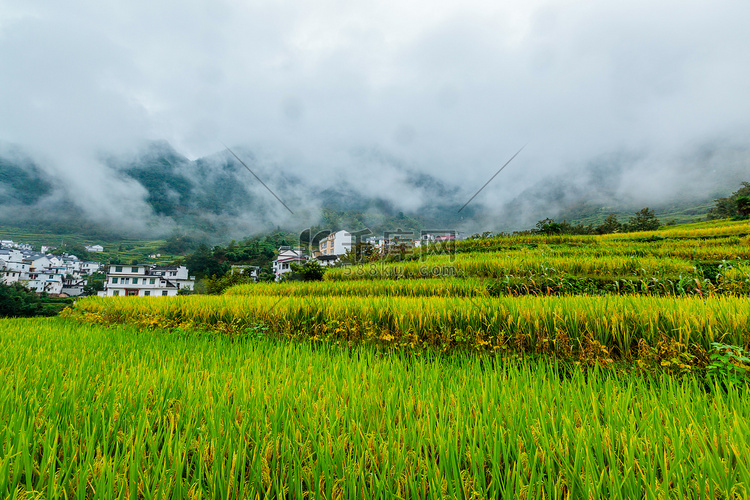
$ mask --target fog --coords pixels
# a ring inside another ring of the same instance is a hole
[[[271,188],[282,189],[280,175],[300,181],[296,202],[308,219],[315,219],[317,190],[343,184],[412,212],[437,204],[462,206],[522,145],[527,147],[473,202],[470,226],[492,228],[513,206],[513,226],[527,223],[543,210],[551,215],[583,197],[604,205],[626,202],[645,205],[683,197],[708,198],[746,178],[750,127],[750,37],[745,25],[750,16],[750,3],[743,1],[633,1],[620,4],[590,1],[321,1],[103,2],[76,0],[65,2],[0,0],[0,142],[19,147],[56,180],[56,187],[95,221],[136,229],[147,223],[169,227],[170,221],[151,212],[143,187],[113,171],[103,156],[135,154],[147,141],[164,140],[191,160],[221,152],[223,143],[253,153]],[[442,200],[409,184],[408,178],[421,173],[433,176],[447,187]],[[545,183],[562,184],[570,195],[547,202],[532,196]],[[290,213],[269,207],[271,224],[287,224]],[[256,196],[273,198],[248,175],[244,183]],[[252,220],[242,230],[266,227]]]

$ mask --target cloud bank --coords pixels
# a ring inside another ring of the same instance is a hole
[[[0,0],[0,140],[23,148],[75,198],[77,204],[103,222],[151,216],[143,188],[114,173],[102,158],[109,154],[132,154],[147,140],[166,140],[191,160],[214,153],[225,143],[252,151],[263,165],[274,166],[314,187],[345,183],[414,211],[435,201],[404,184],[405,171],[429,174],[455,188],[450,203],[463,204],[521,145],[528,144],[523,153],[475,200],[490,221],[521,195],[548,180],[561,178],[582,188],[591,183],[586,169],[603,159],[622,158],[609,174],[618,182],[605,193],[646,203],[654,197],[710,196],[722,183],[705,184],[706,177],[739,179],[746,171],[750,124],[750,51],[745,19],[750,18],[750,4],[743,1],[690,2],[637,0],[620,5],[591,1],[417,1],[413,2],[271,1],[127,2]],[[394,161],[383,162],[364,152],[377,151]]]

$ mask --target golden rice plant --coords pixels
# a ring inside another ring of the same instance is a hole
[[[414,260],[393,263],[381,262],[331,269],[326,272],[324,279],[331,281],[352,280],[414,278],[459,277],[500,278],[510,276],[560,275],[607,276],[614,278],[622,277],[677,276],[695,273],[695,265],[687,260],[649,257],[609,256],[600,258],[584,256],[551,256],[529,252],[525,253],[499,253],[493,252],[435,256],[424,261]]]
[[[653,347],[664,341],[681,345],[685,351],[695,346],[707,352],[714,341],[750,348],[750,305],[745,298],[717,297],[703,299],[630,296],[506,297],[497,298],[413,297],[345,297],[247,296],[228,296],[160,298],[91,298],[80,301],[68,315],[103,324],[134,324],[144,327],[178,327],[210,329],[236,335],[257,324],[267,325],[273,332],[289,336],[351,342],[370,342],[418,348],[493,350],[515,348],[521,351],[556,353],[563,356],[580,355],[592,341],[604,346],[608,355],[626,359],[638,357],[641,343]]]

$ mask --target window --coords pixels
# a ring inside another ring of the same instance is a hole
[[[166,296],[168,295],[168,291],[162,291],[162,296]]]
[[[113,292],[113,296],[119,296],[120,292],[119,290],[114,290]]]
[[[153,284],[151,285],[155,284],[155,278],[150,278],[149,280],[149,284]]]
[[[144,296],[150,296],[150,292],[149,290],[145,290],[144,292]]]
[[[129,282],[129,278],[122,278],[121,281],[122,284],[128,284]]]
[[[139,269],[138,267],[134,267],[130,270],[134,273],[138,273]]]
[[[115,272],[119,272],[118,273],[123,271],[123,267],[121,266],[116,266],[115,268]]]
[[[116,277],[112,277],[112,281],[111,279],[112,284],[117,284],[118,282],[118,278]]]
[[[133,278],[133,284],[138,284],[138,278]]]

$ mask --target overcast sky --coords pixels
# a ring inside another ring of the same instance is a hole
[[[679,171],[680,161],[698,145],[715,142],[747,147],[750,121],[750,3],[746,1],[554,1],[404,0],[210,1],[70,1],[0,0],[0,141],[18,144],[50,160],[61,173],[97,170],[96,151],[126,151],[145,139],[164,139],[192,159],[221,149],[221,143],[244,145],[322,177],[359,170],[352,153],[367,147],[385,151],[412,167],[475,190],[524,144],[528,147],[482,195],[505,198],[539,178],[616,151],[645,153],[644,186],[636,178],[628,189],[648,188],[650,175]],[[388,181],[374,185],[387,190]]]

